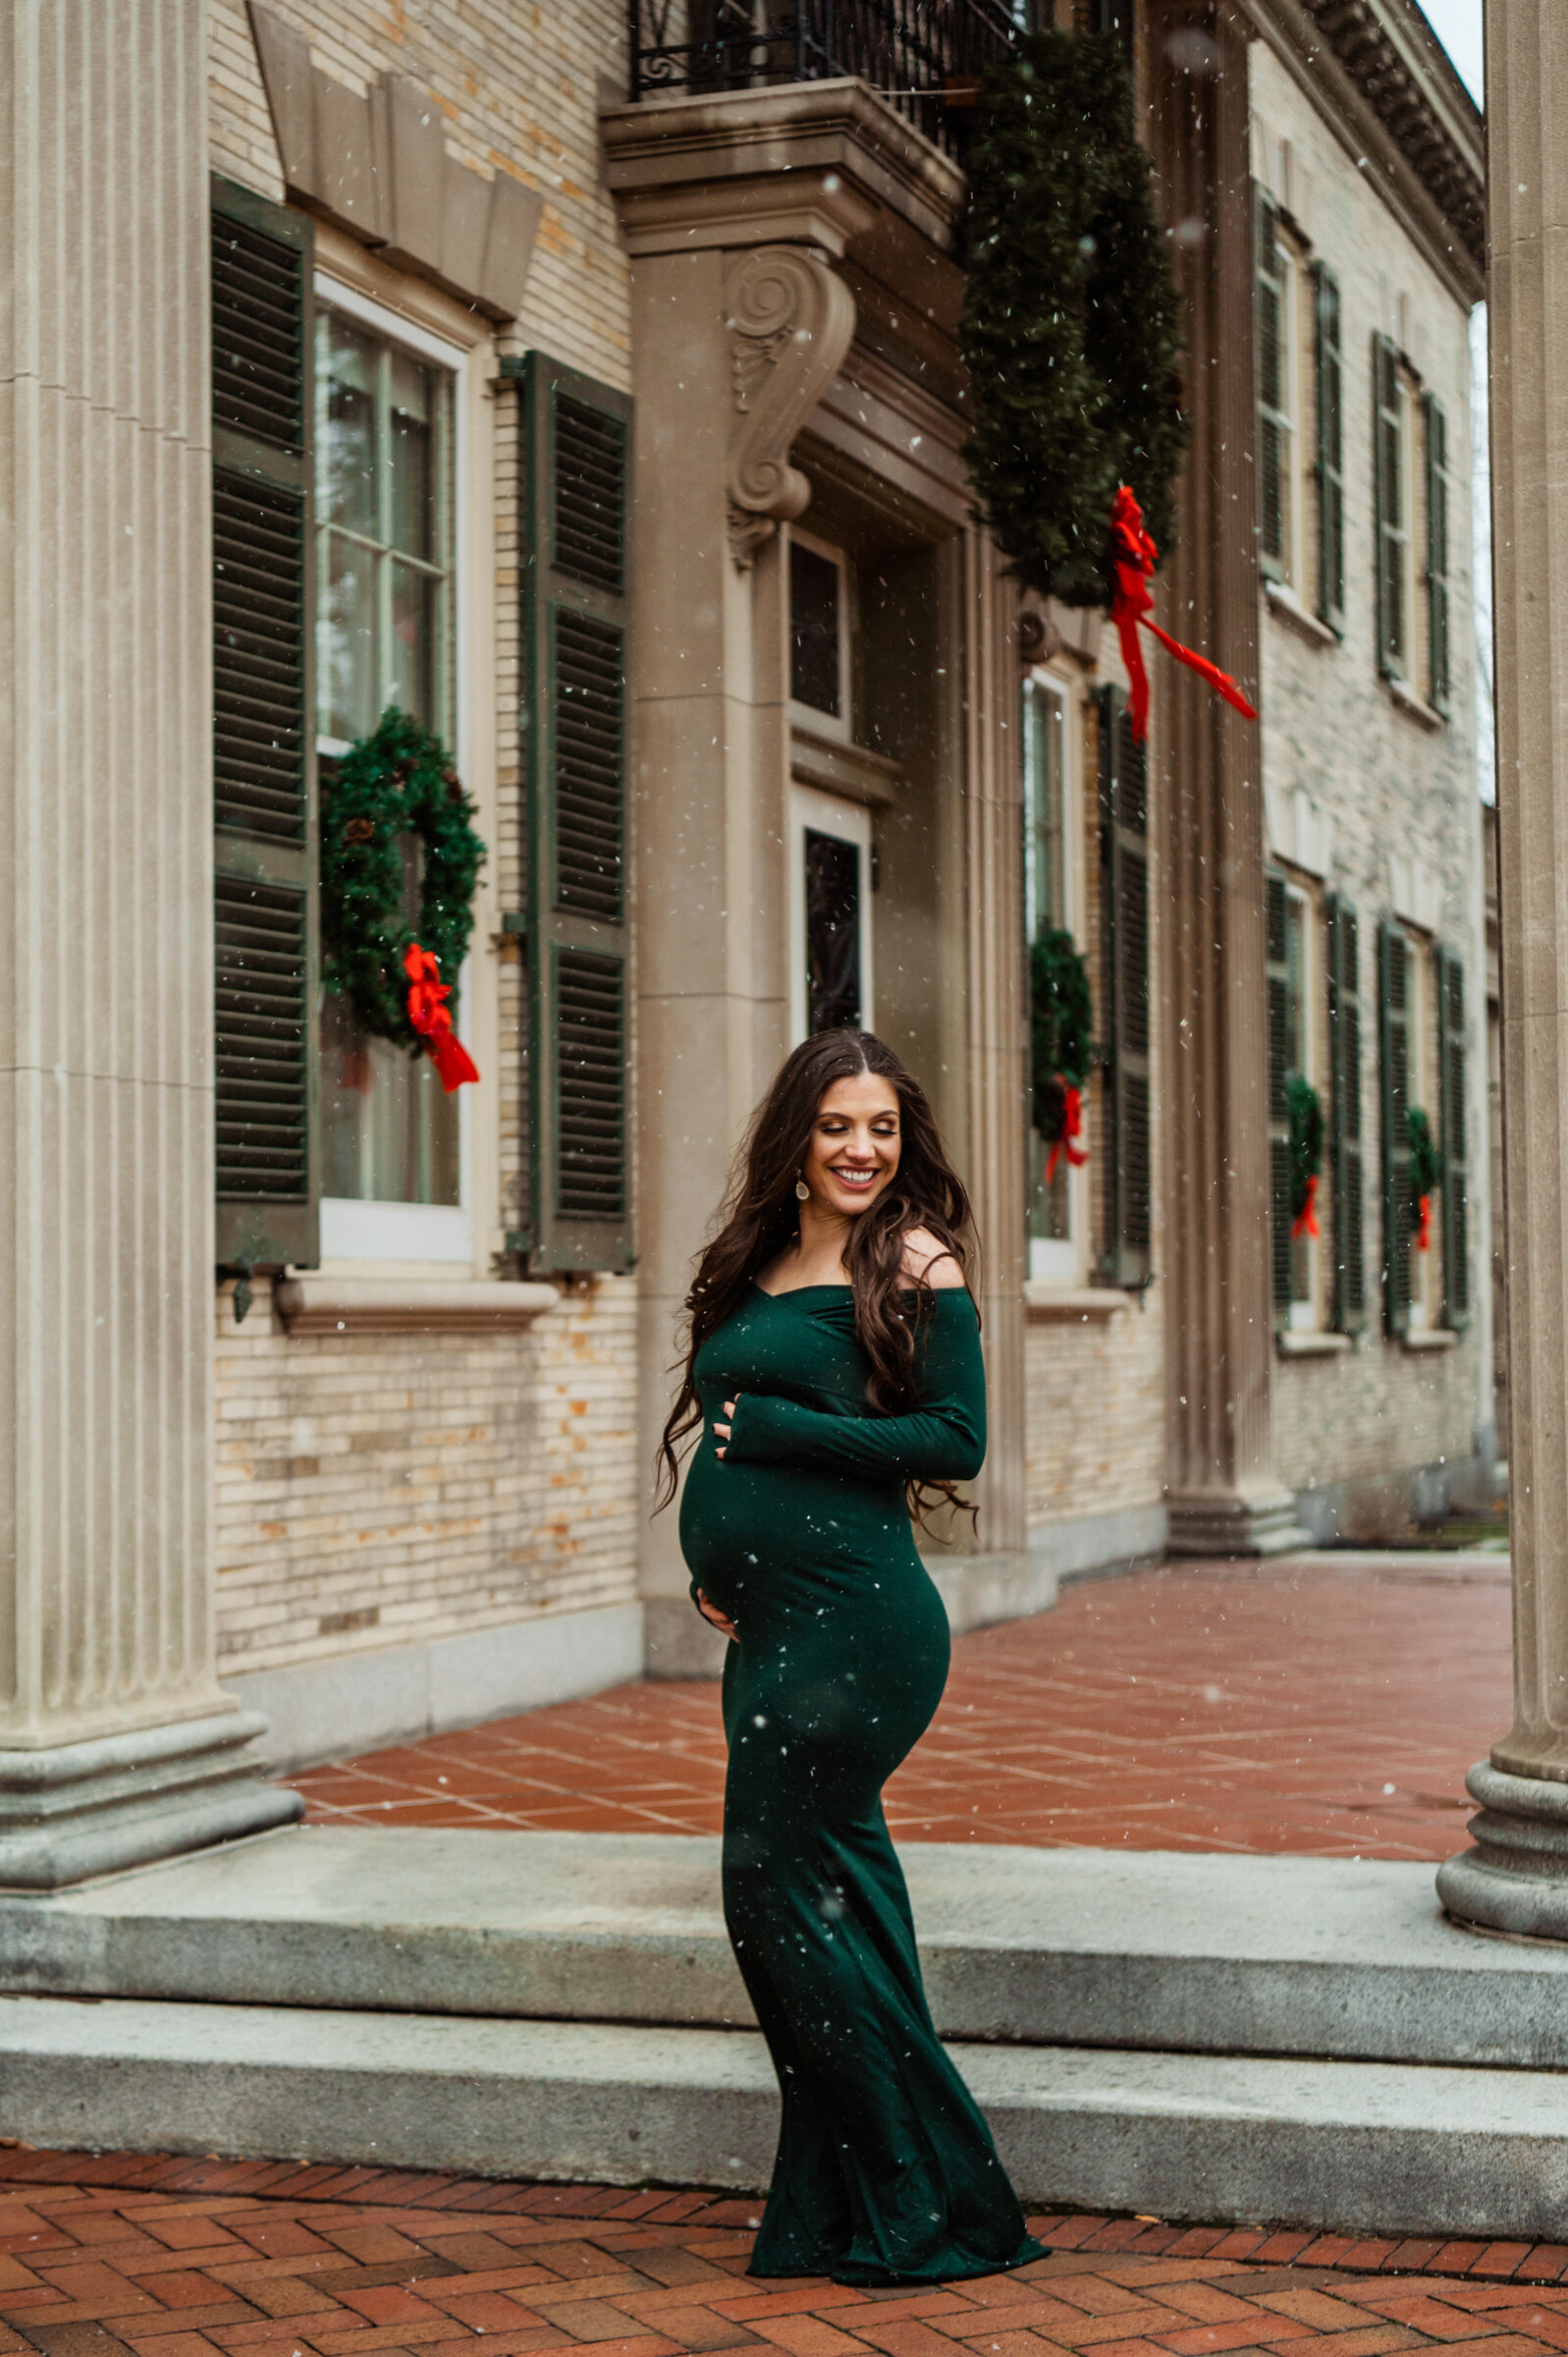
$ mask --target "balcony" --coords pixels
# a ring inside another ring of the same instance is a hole
[[[794,8],[770,7],[767,0],[631,0],[631,100],[675,92],[695,94],[843,78],[858,78],[949,155],[958,152],[967,100],[984,70],[1008,48],[1029,20],[1028,0],[803,0]]]

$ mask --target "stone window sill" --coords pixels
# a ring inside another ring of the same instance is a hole
[[[1395,706],[1430,733],[1440,733],[1446,725],[1443,716],[1417,694],[1402,681],[1392,678],[1386,678],[1384,684]]]
[[[1337,633],[1302,604],[1293,590],[1283,583],[1266,579],[1264,585],[1271,612],[1309,642],[1322,648],[1334,648],[1340,643]]]
[[[1444,1351],[1456,1347],[1460,1338],[1455,1330],[1447,1328],[1411,1330],[1400,1337],[1401,1348],[1408,1351]]]
[[[903,773],[899,763],[867,748],[820,734],[796,721],[790,728],[791,774],[797,782],[852,799],[874,809],[894,803]]]
[[[1352,1338],[1347,1334],[1330,1331],[1285,1330],[1275,1335],[1276,1349],[1282,1357],[1291,1358],[1323,1357],[1349,1352],[1352,1347]]]
[[[1111,1288],[1061,1288],[1044,1280],[1029,1280],[1024,1283],[1023,1293],[1026,1316],[1032,1321],[1054,1323],[1079,1323],[1104,1321],[1130,1307],[1132,1296],[1123,1290]]]
[[[492,1333],[521,1329],[554,1308],[560,1296],[555,1286],[537,1283],[351,1279],[306,1273],[275,1282],[272,1299],[291,1336],[384,1333]]]

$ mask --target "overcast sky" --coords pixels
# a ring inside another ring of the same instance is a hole
[[[1484,103],[1483,33],[1482,29],[1483,0],[1421,0],[1424,12],[1479,105]]]

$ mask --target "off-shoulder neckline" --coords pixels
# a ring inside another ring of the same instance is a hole
[[[847,1281],[834,1281],[785,1288],[776,1293],[769,1291],[754,1279],[748,1281],[752,1288],[764,1298],[774,1301],[781,1301],[802,1294],[825,1291],[851,1292],[853,1288]],[[967,1286],[920,1288],[911,1285],[898,1288],[900,1292],[913,1294],[925,1288],[935,1300],[949,1295],[971,1299]]]

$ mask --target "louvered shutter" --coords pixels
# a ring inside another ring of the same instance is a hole
[[[1382,1284],[1385,1332],[1400,1337],[1409,1329],[1411,1288],[1411,1230],[1409,1127],[1409,1000],[1412,983],[1412,959],[1404,932],[1386,920],[1379,926],[1379,998],[1383,1196],[1382,1215]]]
[[[1289,424],[1286,394],[1287,333],[1284,273],[1278,245],[1276,207],[1264,190],[1255,188],[1257,361],[1259,400],[1260,562],[1265,576],[1281,579],[1288,569],[1287,524],[1287,478]]]
[[[212,325],[217,1257],[226,1267],[312,1266],[318,1257],[317,1066],[313,1031],[317,985],[316,801],[312,670],[313,229],[307,219],[219,179],[213,182],[211,217]]]
[[[1468,1176],[1467,1035],[1463,961],[1440,947],[1435,955],[1438,1001],[1439,1106],[1442,1156],[1443,1324],[1461,1330],[1468,1324],[1471,1308],[1468,1216]]]
[[[1290,991],[1286,888],[1283,876],[1272,870],[1266,873],[1266,951],[1268,1032],[1268,1111],[1270,1142],[1271,1302],[1276,1324],[1288,1319],[1292,1293],[1292,1260],[1288,1077],[1289,995]]]
[[[1425,398],[1429,631],[1429,698],[1435,710],[1448,714],[1451,685],[1450,667],[1447,433],[1444,410],[1433,395]]]
[[[1364,1174],[1362,1153],[1361,1038],[1359,996],[1359,924],[1350,901],[1335,894],[1328,900],[1328,1018],[1330,1072],[1328,1170],[1332,1198],[1333,1272],[1333,1327],[1342,1333],[1359,1330],[1365,1313]]]
[[[1407,526],[1404,512],[1402,422],[1397,354],[1387,337],[1373,336],[1373,413],[1376,592],[1379,667],[1382,676],[1403,680],[1406,676],[1408,621],[1405,611],[1404,546]]]
[[[1337,280],[1321,262],[1315,267],[1315,351],[1319,553],[1318,616],[1338,633],[1344,630],[1344,580],[1343,397],[1340,296]]]
[[[1135,742],[1125,693],[1108,685],[1100,696],[1100,848],[1103,924],[1102,1000],[1108,1010],[1105,1074],[1107,1145],[1103,1171],[1104,1236],[1099,1271],[1109,1283],[1133,1288],[1148,1283],[1151,1271],[1152,1215],[1147,748]]]
[[[522,1241],[538,1270],[624,1270],[631,1265],[627,800],[630,401],[536,352],[519,366],[521,456],[525,508],[521,599],[529,814],[527,957],[531,989],[527,1088],[531,1131],[532,1226]]]

